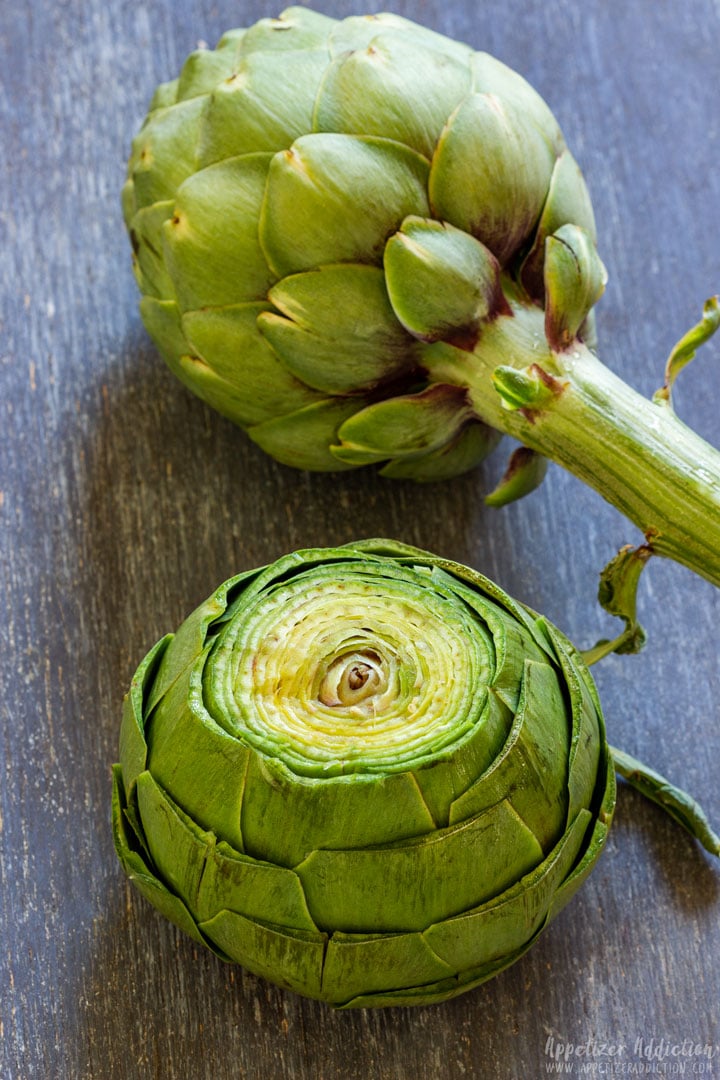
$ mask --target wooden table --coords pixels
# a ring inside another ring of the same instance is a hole
[[[17,1080],[384,1078],[542,1077],[563,1043],[588,1048],[568,1055],[576,1075],[586,1063],[599,1075],[720,1075],[720,872],[716,863],[654,807],[624,788],[607,852],[581,892],[523,961],[483,987],[445,1006],[341,1014],[288,994],[200,952],[130,889],[114,856],[109,826],[110,764],[116,759],[120,701],[135,665],[150,644],[230,574],[303,546],[384,534],[437,550],[481,569],[556,622],[581,646],[614,631],[593,600],[598,571],[621,544],[639,540],[633,528],[582,484],[553,466],[537,494],[500,512],[485,509],[480,498],[503,470],[503,452],[469,476],[432,488],[382,480],[370,470],[338,476],[306,475],[277,465],[172,379],[143,332],[118,203],[128,145],[156,82],[172,77],[200,38],[213,44],[223,30],[275,12],[258,2],[167,0],[30,0],[0,13],[2,147],[0,214],[2,297],[0,424],[2,712],[2,1077]],[[393,9],[491,52],[523,72],[550,102],[589,181],[610,281],[598,311],[603,355],[609,365],[648,396],[659,385],[668,348],[697,319],[703,299],[720,287],[720,10],[714,0],[483,0],[398,1]],[[720,825],[719,592],[683,569],[656,561],[641,587],[641,607],[650,642],[640,657],[611,657],[596,670],[612,740],[692,790]],[[719,345],[711,343],[680,380],[676,398],[678,413],[709,439],[717,441]],[[325,2],[318,9],[348,15],[357,5]],[[712,1043],[713,1057],[691,1050]]]

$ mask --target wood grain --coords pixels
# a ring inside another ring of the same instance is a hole
[[[32,0],[0,11],[2,154],[0,166],[0,513],[2,762],[0,865],[2,1076],[14,1080],[171,1080],[525,1077],[546,1076],[548,1040],[626,1044],[619,1062],[643,1062],[637,1039],[714,1044],[705,1075],[720,1075],[720,876],[717,865],[654,808],[624,789],[608,851],[582,891],[525,959],[481,989],[443,1007],[335,1014],[203,955],[130,891],[113,854],[109,825],[109,768],[116,755],[120,700],[135,665],[149,645],[231,573],[272,559],[295,547],[381,534],[420,544],[472,564],[559,624],[581,646],[612,630],[593,602],[598,572],[620,544],[637,540],[632,528],[581,483],[553,468],[540,491],[505,511],[487,511],[479,499],[503,470],[503,452],[475,474],[431,488],[383,481],[370,470],[336,477],[298,474],[268,460],[238,431],[194,399],[166,372],[142,330],[118,204],[126,153],[156,81],[171,77],[200,38],[213,44],[223,30],[275,12],[256,2],[168,0]],[[648,395],[658,386],[667,351],[720,285],[720,114],[718,110],[720,10],[714,1],[628,0],[457,0],[408,3],[393,9],[491,52],[523,72],[552,105],[587,176],[597,212],[601,252],[612,277],[598,313],[605,362]],[[717,591],[678,567],[658,562],[646,574],[640,605],[651,640],[641,657],[607,659],[597,673],[612,740],[692,790],[720,824],[719,603]],[[677,411],[707,438],[717,443],[718,345],[712,343],[679,381]],[[358,9],[348,2],[317,2],[317,8],[341,17]]]

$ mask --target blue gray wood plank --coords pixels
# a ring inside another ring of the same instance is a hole
[[[201,954],[132,892],[115,861],[109,829],[109,765],[115,759],[120,700],[136,663],[150,644],[230,574],[298,547],[385,533],[478,566],[585,645],[611,630],[594,603],[597,573],[619,545],[638,540],[630,526],[579,482],[552,467],[542,489],[515,507],[489,512],[479,499],[502,471],[502,451],[484,468],[449,484],[425,488],[380,480],[372,471],[340,476],[299,475],[266,459],[243,435],[187,394],[164,369],[141,328],[118,200],[129,142],[156,82],[171,77],[199,39],[213,43],[225,29],[276,12],[257,2],[34,0],[0,12],[0,298],[0,521],[2,765],[0,860],[2,1077],[62,1080],[333,1078],[540,1077],[559,1043],[623,1043],[625,1062],[640,1062],[650,1042],[720,1044],[720,877],[716,865],[654,808],[624,789],[608,851],[578,897],[521,963],[467,997],[430,1009],[334,1014]],[[641,0],[498,0],[407,3],[393,9],[495,54],[524,73],[553,106],[591,187],[610,283],[598,313],[604,361],[647,395],[659,384],[666,353],[720,283],[720,116],[718,109],[720,10],[713,0],[682,4]],[[597,672],[612,740],[691,789],[720,823],[719,593],[678,567],[658,562],[648,569],[640,601],[650,640],[641,657],[609,658]],[[677,411],[710,440],[718,443],[718,344],[711,344],[680,380]],[[354,4],[325,0],[316,7],[339,17],[359,10]]]

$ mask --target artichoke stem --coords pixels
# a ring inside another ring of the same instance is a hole
[[[446,351],[433,375],[466,386],[472,406],[479,418],[561,465],[594,488],[642,531],[652,554],[672,558],[720,587],[720,453],[678,419],[673,411],[638,394],[613,373],[577,338],[564,352],[552,352],[545,338],[542,311],[516,306],[513,317],[500,317],[485,328],[471,357],[466,353],[450,357]],[[520,401],[523,379],[517,380],[512,401],[504,399],[502,388],[509,380],[495,375],[500,366],[506,373],[510,367],[526,376],[529,397],[539,380],[532,375],[541,369],[562,389],[536,400]]]

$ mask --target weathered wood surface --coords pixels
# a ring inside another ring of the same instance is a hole
[[[578,482],[553,467],[541,491],[499,513],[484,509],[479,496],[502,471],[502,453],[474,475],[431,488],[382,481],[371,472],[331,477],[297,474],[266,459],[243,435],[187,394],[161,365],[141,327],[118,202],[128,144],[156,82],[172,76],[199,38],[213,43],[224,29],[276,12],[256,1],[29,0],[0,11],[2,145],[0,211],[2,314],[0,345],[0,572],[2,576],[2,865],[0,881],[3,1077],[42,1080],[332,1078],[536,1077],[546,1075],[548,1039],[590,1045],[589,1061],[607,1076],[640,1071],[643,1044],[714,1043],[714,1059],[669,1057],[654,1072],[720,1075],[720,875],[717,864],[653,807],[623,789],[609,849],[583,890],[524,960],[486,986],[446,1006],[337,1015],[203,955],[130,890],[114,857],[109,826],[109,765],[115,759],[120,700],[136,663],[150,644],[228,575],[296,547],[384,534],[432,548],[482,569],[585,645],[610,629],[593,602],[597,572],[621,543],[638,540],[631,527]],[[526,74],[553,106],[590,183],[610,282],[599,313],[605,361],[648,395],[658,386],[666,353],[720,283],[720,10],[714,1],[583,0],[442,0],[398,3],[393,9],[492,52]],[[612,740],[691,789],[720,824],[720,594],[685,570],[659,563],[648,570],[640,601],[650,640],[643,656],[608,659],[597,673]],[[682,378],[676,396],[679,413],[711,440],[717,440],[719,346],[714,343]],[[356,4],[318,2],[317,7],[339,17],[358,10]],[[599,1054],[602,1042],[626,1045],[614,1060]]]

